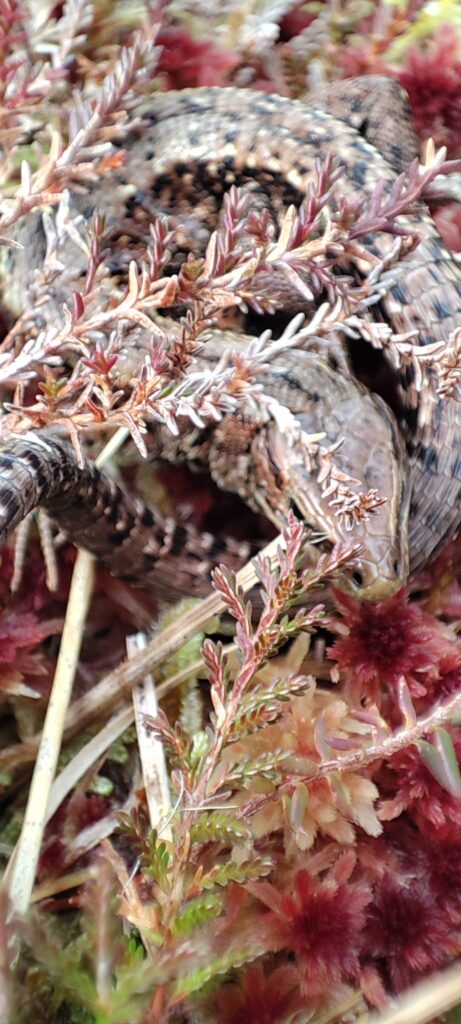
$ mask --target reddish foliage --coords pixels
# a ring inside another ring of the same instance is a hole
[[[11,668],[16,679],[20,678],[24,680],[29,677],[44,675],[48,669],[43,652],[31,650],[41,644],[43,640],[52,635],[59,633],[62,626],[62,619],[45,619],[41,621],[33,612],[23,610],[20,605],[16,607],[2,612],[0,618],[0,672],[9,679]]]
[[[396,880],[394,875],[387,874],[377,883],[372,904],[369,908],[365,944],[366,953],[380,963],[393,991],[399,991],[418,979],[422,974],[433,970],[461,952],[461,932],[453,930],[453,925],[444,909],[437,905],[432,892],[424,879],[410,876]]]
[[[341,68],[343,78],[360,77],[367,75],[371,75],[380,74],[389,75],[389,70],[383,58],[369,44],[364,42],[354,47],[349,47],[340,51],[338,55],[338,61]]]
[[[76,791],[59,809],[50,822],[47,828],[45,843],[39,862],[39,875],[55,873],[62,869],[66,866],[69,843],[85,828],[99,820],[107,813],[108,805],[106,799],[100,796]]]
[[[348,687],[359,700],[364,693],[378,704],[385,685],[392,689],[396,687],[400,678],[404,676],[413,697],[423,697],[427,692],[428,686],[438,679],[443,672],[454,667],[449,658],[459,660],[458,647],[439,621],[409,600],[404,590],[390,599],[375,605],[360,603],[338,592],[334,595],[343,619],[335,627],[340,635],[329,650],[329,657],[336,660],[341,671],[346,675]]]
[[[306,3],[300,3],[299,6],[287,12],[282,19],[280,23],[280,34],[279,38],[282,43],[288,41],[303,32],[316,19],[316,13],[308,10]]]
[[[227,888],[227,916],[219,934],[225,944],[247,915],[260,943],[267,938],[268,956],[262,966],[248,967],[204,1002],[217,1024],[229,1024],[235,1020],[279,1024],[305,1010],[337,999],[345,983],[359,984],[374,1005],[383,1005],[385,987],[399,990],[461,952],[461,804],[430,775],[416,747],[409,747],[374,769],[324,778],[306,777],[306,811],[301,823],[306,835],[310,828],[314,853],[300,870],[286,864],[282,835],[287,822],[270,805],[261,835],[254,834],[255,849],[271,833],[276,864],[271,883],[257,882]],[[338,620],[331,625],[337,636],[328,653],[337,663],[344,684],[335,703],[329,706],[321,686],[322,714],[315,717],[308,697],[294,698],[289,713],[267,727],[260,750],[253,734],[249,733],[247,757],[283,747],[287,721],[296,740],[293,759],[300,773],[319,760],[322,743],[334,753],[352,749],[367,734],[354,731],[358,722],[348,712],[347,699],[381,703],[387,689],[393,697],[403,675],[413,698],[426,702],[460,689],[461,650],[441,619],[461,617],[461,591],[454,580],[455,568],[445,589],[439,582],[445,567],[440,561],[440,570],[427,570],[432,616],[403,592],[378,606],[363,605],[337,593]],[[417,130],[422,138],[432,135],[453,153],[461,144],[461,67],[455,34],[447,26],[425,50],[411,49],[400,73],[385,63],[389,39],[374,33],[372,15],[359,24],[363,42],[353,48],[331,40],[326,46],[347,74],[380,73],[397,76],[409,93]],[[162,49],[158,70],[167,89],[230,84],[235,72],[245,70],[252,85],[268,91],[278,86],[279,62],[218,48],[205,38],[193,39],[185,27],[165,26],[157,38]],[[46,656],[39,645],[61,627],[59,617],[68,579],[54,598],[46,592],[42,563],[33,555],[28,567],[32,590],[0,620],[0,668],[7,679],[10,666],[25,678],[47,672]],[[100,571],[88,625],[80,672],[86,686],[122,656],[125,632],[151,621],[152,600]],[[56,873],[71,862],[71,843],[81,830],[107,813],[108,800],[78,791],[63,805],[49,826],[40,871]],[[171,484],[176,471],[168,470],[161,475],[173,507],[184,501],[192,506],[192,521],[206,526],[214,505],[208,489]],[[277,58],[283,66],[283,45],[308,27],[316,16],[301,3],[281,20]],[[461,251],[461,206],[452,202],[435,209],[435,217],[448,246]],[[82,363],[107,380],[117,358],[97,348]],[[375,824],[375,783],[381,795],[380,819],[386,823],[380,838],[362,840],[363,831]],[[5,599],[11,559],[8,552],[0,565],[0,597]],[[143,880],[138,895],[144,903],[152,898],[152,887]],[[320,872],[312,864],[327,851],[334,851]],[[451,730],[458,759],[461,754],[461,731]],[[84,304],[77,294],[74,312],[76,321],[83,316]],[[11,61],[0,75],[0,87],[13,71]],[[256,658],[246,635],[240,626],[240,640]],[[344,850],[357,841],[357,857]],[[385,714],[390,725],[398,707]],[[218,517],[223,519],[224,502],[219,500]],[[65,550],[66,569],[74,556]],[[186,265],[192,277],[198,262]],[[409,3],[406,18],[419,5]],[[13,102],[23,102],[20,91]],[[332,838],[326,849],[324,835]]]
[[[453,26],[445,25],[439,29],[433,41],[423,51],[413,47],[407,54],[406,66],[398,75],[398,79],[408,93],[417,134],[422,139],[433,138],[437,145],[447,145],[449,155],[454,155],[461,145],[461,61],[459,57],[459,40]]]
[[[383,38],[380,45],[378,37],[372,34],[368,40],[366,33],[362,33],[362,41],[356,45],[341,48],[338,54],[338,60],[345,78],[381,74],[397,78],[408,94],[416,132],[421,141],[433,138],[437,146],[447,145],[448,156],[455,155],[461,145],[461,61],[459,57],[459,38],[451,25],[443,25],[424,49],[413,47],[407,51],[404,68],[398,69],[386,61],[387,40]]]
[[[457,916],[458,920],[461,913],[461,835],[458,829],[458,835],[452,840],[446,833],[443,840],[436,840],[432,834],[426,843],[418,836],[421,853],[424,857],[424,867],[427,873],[428,880],[434,894],[434,898],[437,903],[446,907],[451,917]]]
[[[164,26],[157,35],[157,44],[163,48],[157,70],[163,75],[168,89],[181,89],[189,87],[210,86],[222,86],[228,83],[230,72],[239,64],[239,55],[230,51],[216,49],[211,42],[193,39],[185,28]]]
[[[459,923],[461,908],[461,831],[455,827],[451,837],[447,834],[441,837],[433,831],[424,834],[405,815],[385,825],[387,850],[394,849],[398,863],[398,871],[396,877],[418,876],[421,880],[425,879],[433,894],[434,901],[439,907],[443,906],[450,919]],[[388,866],[386,859],[386,875]]]
[[[212,1012],[212,1019],[218,1024],[234,1024],[238,1020],[245,1021],[245,1024],[283,1024],[297,1012],[306,1007],[306,1003],[299,992],[299,981],[296,969],[292,966],[286,965],[266,975],[261,967],[251,967],[240,975],[238,984],[228,984],[223,986],[206,1007]]]
[[[360,938],[366,920],[365,909],[370,899],[368,885],[336,880],[334,868],[325,878],[315,878],[309,871],[302,869],[296,873],[288,891],[280,893],[279,889],[265,883],[254,884],[250,889],[272,908],[269,917],[269,924],[272,928],[274,937],[274,948],[282,948],[295,954],[305,990],[312,998],[328,994],[331,986],[358,977]]]
[[[433,216],[439,231],[445,243],[450,250],[456,252],[461,252],[461,203],[453,201],[442,205],[433,210]]]

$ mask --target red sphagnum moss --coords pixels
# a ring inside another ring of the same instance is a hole
[[[270,910],[265,925],[273,935],[273,950],[282,949],[295,955],[299,973],[299,981],[303,992],[312,999],[325,999],[335,985],[358,980],[360,969],[359,955],[363,931],[367,918],[366,908],[371,898],[371,892],[367,885],[351,880],[356,858],[351,854],[345,854],[320,878],[304,868],[295,871],[286,880],[285,884],[255,883],[249,888]]]
[[[369,702],[379,703],[382,696],[393,692],[403,676],[413,698],[421,698],[434,691],[434,685],[452,665],[452,660],[459,666],[459,646],[452,633],[439,620],[425,612],[422,607],[410,600],[406,592],[402,591],[388,600],[374,605],[360,603],[336,591],[336,602],[342,616],[332,628],[340,635],[327,652],[345,679],[345,686],[355,703],[365,698]]]
[[[408,93],[416,130],[422,140],[433,138],[436,144],[446,146],[449,155],[457,155],[461,145],[461,51],[458,33],[447,23],[437,31],[433,40],[423,49],[411,47],[406,56],[405,66],[398,74],[399,80]]]

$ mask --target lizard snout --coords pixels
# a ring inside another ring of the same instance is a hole
[[[379,562],[360,560],[350,568],[350,573],[341,577],[335,585],[342,591],[355,599],[371,603],[377,603],[388,599],[400,590],[405,584],[407,577],[408,563],[402,551],[397,558],[395,552],[388,551],[389,557],[383,559]]]

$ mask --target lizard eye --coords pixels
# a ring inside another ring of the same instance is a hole
[[[363,582],[363,578],[362,574],[358,571],[354,571],[352,574],[351,578],[354,584],[358,587],[362,586]]]

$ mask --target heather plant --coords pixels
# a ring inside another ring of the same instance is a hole
[[[7,280],[0,368],[2,437],[54,428],[69,435],[78,458],[118,431],[133,439],[136,456],[116,457],[116,469],[152,504],[188,504],[193,522],[202,527],[214,495],[169,471],[145,471],[146,429],[157,423],[175,434],[184,420],[201,429],[242,408],[271,418],[309,462],[352,540],[323,554],[291,512],[281,536],[255,564],[236,574],[217,566],[210,597],[161,613],[152,597],[113,578],[79,558],[66,614],[74,554],[41,519],[41,548],[22,531],[15,550],[4,548],[0,565],[0,650],[2,714],[0,853],[6,870],[0,896],[0,1019],[9,1022],[264,1022],[282,1024],[364,1017],[458,958],[461,952],[460,604],[458,543],[454,540],[410,588],[377,605],[362,605],[335,588],[338,575],[355,554],[353,525],[376,514],[384,498],[341,471],[340,450],[327,450],[264,394],[264,371],[287,347],[317,344],[337,330],[385,350],[395,366],[410,366],[414,389],[456,395],[460,379],[459,329],[446,345],[419,346],[415,332],[397,335],[373,318],[374,306],[418,243],[403,219],[425,197],[455,248],[461,223],[458,203],[447,202],[439,176],[459,168],[460,22],[456,3],[300,3],[206,4],[206,0],[132,5],[72,0],[61,6],[0,0],[0,232],[3,248],[19,246],[22,227],[41,212],[47,244],[20,315],[13,318]],[[377,187],[369,202],[342,198],[340,169],[328,160],[319,165],[302,206],[288,209],[279,228],[238,189],[231,188],[203,253],[174,258],[183,225],[152,217],[146,237],[116,250],[123,272],[114,280],[111,258],[116,242],[100,210],[87,222],[72,208],[72,196],[86,185],[107,184],[124,159],[124,141],[154,91],[189,86],[243,84],[296,97],[341,74],[378,73],[397,78],[407,88],[421,139],[436,138],[391,188]],[[248,310],[270,322],[276,275],[283,275],[304,310],[278,335],[265,327],[237,355],[205,370],[196,362],[217,325]],[[27,830],[37,808],[25,806],[31,765],[50,740],[44,715],[59,659],[76,663],[75,699],[55,730],[60,765],[43,810],[43,828]],[[388,236],[388,254],[379,262],[362,244],[373,230]],[[431,1017],[459,1001],[459,986],[447,996],[441,980]],[[415,992],[410,1017],[429,1019]],[[18,868],[29,857],[31,896]],[[70,245],[79,259],[65,259]]]

